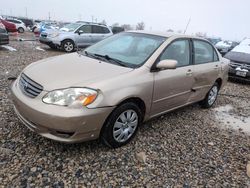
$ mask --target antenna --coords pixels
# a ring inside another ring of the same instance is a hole
[[[191,21],[191,17],[190,17],[186,26],[185,31],[184,29],[184,34],[185,34]]]

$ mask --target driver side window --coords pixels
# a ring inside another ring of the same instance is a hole
[[[175,60],[179,63],[177,63],[177,67],[181,67],[190,65],[190,53],[189,40],[187,39],[182,39],[184,40],[179,40],[175,41],[172,43],[165,49],[160,58],[160,62],[162,60],[170,59]]]
[[[85,25],[81,26],[78,30],[79,32],[80,30],[83,31],[83,33],[91,33],[92,29],[91,30],[91,25]]]

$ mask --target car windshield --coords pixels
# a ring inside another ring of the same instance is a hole
[[[92,57],[98,56],[98,57],[102,56],[108,60],[115,60],[121,64],[121,63],[125,66],[134,68],[143,65],[146,61],[155,51],[166,39],[166,37],[159,36],[147,34],[137,33],[127,32],[129,33],[121,33],[108,38],[90,47],[85,50],[86,54],[92,54]]]
[[[75,23],[70,23],[72,24],[68,24],[62,27],[60,30],[70,32],[74,31],[83,24]]]

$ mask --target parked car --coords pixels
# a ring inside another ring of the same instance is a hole
[[[122,32],[123,32],[126,30],[122,27],[114,26],[116,27],[112,27],[112,32],[115,34]]]
[[[74,48],[89,46],[104,39],[105,38],[110,36],[113,34],[110,28],[105,25],[98,24],[94,23],[85,22],[83,23],[73,23],[66,25],[60,29],[60,31],[51,30],[47,31],[41,33],[39,40],[42,43],[46,44],[52,48],[54,49],[57,48],[61,48],[66,52],[72,52],[76,49]]]
[[[0,45],[4,45],[9,43],[9,36],[5,28],[5,27],[1,22],[0,20]]]
[[[16,25],[17,31],[20,33],[25,33],[23,32],[27,31],[27,27],[25,25],[22,21],[17,19],[7,18],[6,21],[10,22]]]
[[[25,25],[27,28],[32,28],[34,24],[34,21],[33,20],[28,18],[18,17],[17,19],[22,21]]]
[[[5,27],[8,33],[9,32],[17,32],[17,30],[16,25],[3,19],[0,19],[1,22]]]
[[[127,143],[134,137],[138,127],[145,121],[170,111],[199,101],[204,108],[210,108],[215,102],[219,91],[227,82],[228,70],[228,63],[207,40],[195,37],[191,37],[184,35],[179,35],[141,31],[123,32],[112,36],[86,49],[77,53],[68,54],[39,61],[28,66],[20,75],[12,86],[13,101],[17,115],[27,127],[45,137],[58,141],[69,143],[85,141],[100,138],[110,147],[118,147]]]
[[[245,39],[237,46],[231,51],[225,55],[226,58],[230,60],[229,79],[233,80],[234,79],[243,81],[250,82],[250,39]]]
[[[237,42],[229,41],[221,41],[219,42],[215,45],[215,46],[219,52],[223,55],[224,55],[230,51],[236,46],[239,44]]]
[[[219,42],[222,41],[221,38],[205,38],[214,45],[215,45]]]

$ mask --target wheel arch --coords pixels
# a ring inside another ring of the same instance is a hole
[[[215,82],[217,82],[219,86],[219,90],[220,89],[222,85],[222,81],[223,82],[221,78],[217,78]]]
[[[104,127],[108,120],[112,114],[117,108],[123,104],[131,102],[137,105],[140,109],[142,113],[142,121],[143,121],[145,116],[146,110],[146,105],[145,103],[141,98],[137,97],[131,97],[127,98],[119,102],[116,106],[110,113],[105,120],[102,126],[100,133],[101,136],[104,129]]]

